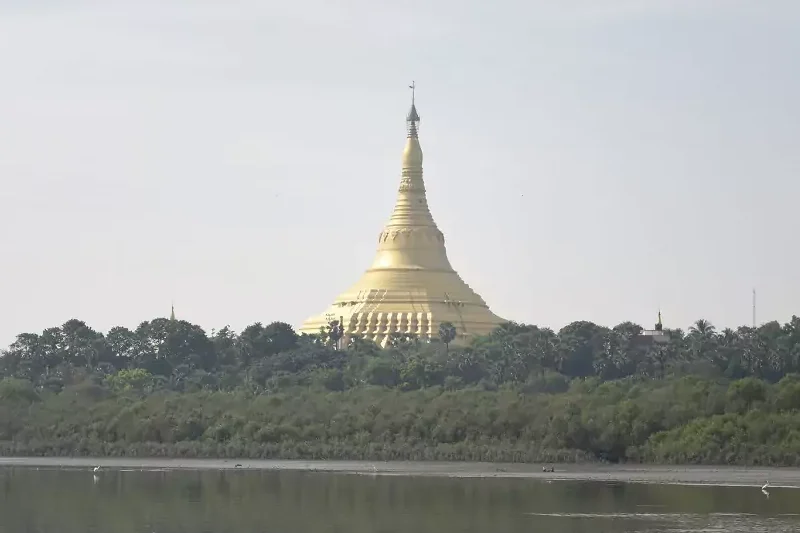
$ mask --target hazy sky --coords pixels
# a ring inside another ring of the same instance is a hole
[[[399,3],[374,0],[154,0],[0,1],[0,347],[24,331],[38,331],[76,317],[101,330],[166,315],[174,299],[178,316],[210,329],[281,320],[296,324],[322,311],[371,264],[378,234],[391,211],[398,182],[410,81],[416,80],[429,202],[457,272],[503,317],[558,328],[578,318],[609,325],[630,319],[650,326],[660,305],[667,327],[684,327],[703,316],[722,328],[751,322],[751,288],[757,288],[759,322],[800,314],[800,250],[798,246],[800,175],[800,2],[793,0],[407,0]]]

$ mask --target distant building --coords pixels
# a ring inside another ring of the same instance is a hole
[[[650,330],[644,330],[637,336],[636,341],[642,345],[665,344],[669,342],[670,338],[669,334],[663,330],[661,313],[659,310],[658,315],[658,321],[655,325],[654,329]]]

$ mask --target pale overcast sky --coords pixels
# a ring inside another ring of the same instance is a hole
[[[722,328],[751,322],[751,288],[758,289],[758,321],[783,320],[800,311],[800,251],[797,247],[800,183],[800,0],[407,0],[399,3],[374,0],[154,0],[0,1],[0,347],[24,331],[38,331],[76,317],[101,330],[167,315],[173,299],[179,316],[210,329],[279,320],[296,324],[322,311],[372,263],[377,235],[391,212],[398,183],[410,81],[416,80],[429,202],[455,268],[501,317],[558,328],[579,318],[610,325],[629,319],[650,326],[660,305],[667,327],[684,327],[703,316]]]

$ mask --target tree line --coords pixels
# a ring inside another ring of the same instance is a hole
[[[334,390],[369,384],[409,390],[440,385],[450,389],[478,385],[489,389],[506,384],[537,385],[547,376],[563,385],[572,379],[594,377],[609,381],[634,376],[657,379],[678,373],[735,379],[753,377],[773,382],[800,370],[800,318],[794,316],[786,323],[770,322],[755,328],[745,326],[717,331],[708,320],[697,320],[688,330],[664,329],[668,343],[648,343],[641,326],[628,321],[609,328],[585,321],[573,322],[556,332],[549,328],[513,323],[504,324],[489,335],[474,338],[467,346],[450,346],[456,329],[449,323],[441,324],[438,337],[426,343],[410,335],[394,334],[385,349],[358,337],[344,339],[336,321],[316,335],[298,335],[288,323],[254,324],[237,333],[227,327],[207,333],[200,327],[187,321],[158,318],[141,323],[137,328],[114,327],[104,335],[76,318],[38,333],[21,333],[0,358],[0,377],[24,378],[38,387],[56,390],[88,375],[108,377],[122,370],[143,370],[153,378],[152,386],[177,390],[230,390],[243,385],[265,390],[279,381],[323,373]]]
[[[131,329],[118,326],[103,334],[76,319],[38,333],[21,334],[0,357],[0,454],[168,455],[337,459],[427,459],[521,461],[592,460],[698,463],[797,464],[800,458],[800,319],[718,331],[707,320],[699,320],[686,330],[664,330],[666,343],[651,342],[638,325],[628,322],[609,328],[581,320],[558,330],[509,322],[465,345],[453,345],[453,324],[442,324],[438,338],[426,342],[409,335],[393,335],[385,349],[359,337],[345,338],[335,321],[316,335],[299,335],[287,323],[254,324],[237,333],[227,327],[209,332],[186,321],[156,318]]]

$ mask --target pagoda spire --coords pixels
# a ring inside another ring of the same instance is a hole
[[[411,106],[406,116],[407,134],[405,146],[402,154],[401,177],[394,208],[386,227],[387,232],[396,229],[416,227],[428,227],[439,233],[429,209],[423,177],[423,153],[419,138],[419,129],[420,117],[415,104],[415,83],[409,86],[412,90],[412,99]]]

